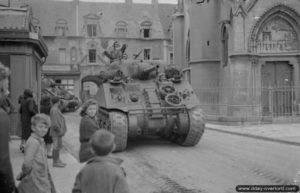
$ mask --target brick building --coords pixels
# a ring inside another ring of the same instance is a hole
[[[134,55],[140,53],[140,55],[136,58],[151,61],[156,61],[164,64],[168,64],[172,62],[172,42],[169,34],[171,33],[170,26],[175,6],[170,4],[158,4],[158,0],[154,0],[149,4],[141,4],[135,3],[131,0],[127,0],[123,3],[88,2],[79,0],[62,1],[48,0],[25,0],[21,1],[14,1],[18,4],[27,4],[31,6],[35,16],[35,22],[38,27],[42,31],[43,37],[49,49],[49,55],[43,69],[44,76],[52,78],[57,82],[61,84],[80,97],[82,89],[86,93],[92,95],[96,92],[97,86],[91,82],[81,84],[81,80],[88,75],[93,75],[99,73],[110,60],[102,53],[111,47],[116,40],[120,45],[127,44],[126,54],[128,61],[132,60]]]
[[[175,65],[183,64],[191,68],[191,78],[192,84],[197,92],[203,108],[207,114],[207,119],[232,123],[240,122],[285,121],[298,120],[299,114],[299,102],[300,70],[299,65],[300,5],[300,0],[215,0],[179,0],[176,16],[174,20],[174,45]],[[180,48],[176,45],[185,45]]]

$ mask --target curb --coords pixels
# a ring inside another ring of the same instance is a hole
[[[205,129],[218,132],[234,135],[240,136],[247,137],[251,138],[256,139],[267,141],[280,143],[283,144],[291,145],[296,146],[300,146],[300,144],[299,142],[295,142],[279,139],[272,138],[268,137],[261,136],[245,133],[231,131],[221,130],[223,129],[219,129],[207,127]]]

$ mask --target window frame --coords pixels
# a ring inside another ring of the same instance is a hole
[[[147,20],[143,21],[140,25],[140,29],[141,27],[140,32],[140,34],[142,38],[147,39],[151,38],[152,34],[151,35],[153,23],[151,21]],[[145,36],[145,30],[149,30],[148,33],[148,37]]]
[[[97,25],[96,24],[88,23],[87,26],[87,36],[90,37],[97,37]]]
[[[56,20],[55,31],[55,35],[58,36],[66,36],[68,30],[67,21],[64,19],[58,19]]]
[[[89,64],[93,64],[97,63],[97,49],[88,49],[88,62]],[[91,55],[90,55],[92,50],[93,52],[94,50],[94,58],[95,56],[94,60],[91,60]]]
[[[118,21],[115,26],[115,31],[118,36],[124,36],[126,35],[128,30],[127,29],[128,24],[124,21],[120,20],[122,21]]]
[[[151,60],[152,56],[151,58],[152,54],[152,49],[150,48],[143,48],[143,60]],[[149,50],[149,59],[146,59],[145,57],[146,55],[145,50]]]
[[[67,49],[65,48],[59,48],[59,63],[62,64],[66,64],[67,62]],[[63,56],[62,54],[63,52]]]

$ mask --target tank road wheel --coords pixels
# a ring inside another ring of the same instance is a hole
[[[188,114],[189,120],[189,128],[186,134],[181,134],[181,135],[177,137],[176,142],[181,145],[184,146],[194,146],[198,143],[204,132],[205,128],[205,123],[204,123],[202,110],[198,108],[194,108],[196,109],[189,110]]]
[[[119,112],[110,112],[109,115],[110,124],[110,128],[109,130],[115,135],[115,139],[116,147],[115,152],[123,151],[126,149],[128,136],[128,120],[126,114]]]

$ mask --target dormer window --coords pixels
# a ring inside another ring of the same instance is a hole
[[[68,29],[67,25],[67,21],[63,19],[58,19],[56,22],[55,30],[55,34],[58,36],[65,36]]]
[[[125,36],[127,32],[127,23],[124,21],[118,21],[116,24],[115,31],[118,37],[119,36]]]
[[[97,35],[97,25],[95,24],[87,24],[87,31],[88,37],[96,37]]]
[[[151,21],[145,21],[143,22],[142,22],[140,26],[141,26],[140,34],[142,38],[149,38],[151,37],[151,33],[152,23]]]
[[[102,16],[102,12],[97,13],[99,14],[90,13],[84,16],[83,17],[84,21],[83,28],[84,35],[87,37],[93,38],[98,36],[102,34],[101,27],[99,22]]]

